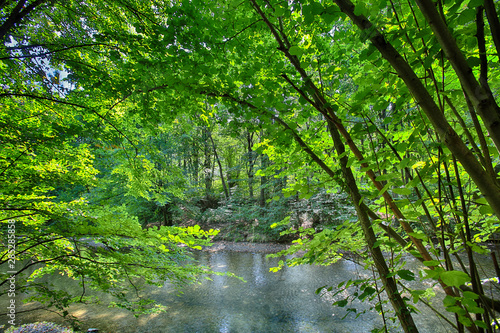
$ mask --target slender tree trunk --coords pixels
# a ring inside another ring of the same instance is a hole
[[[228,200],[230,196],[229,193],[225,180],[223,172],[222,164],[221,164],[216,148],[214,141],[210,133],[211,132],[208,132],[208,136],[211,142],[215,158],[219,167],[221,180],[225,197]]]
[[[486,14],[490,27],[492,37],[494,41],[495,46],[497,50],[497,53],[500,53],[500,24],[494,1],[492,0],[484,0],[484,7]]]
[[[198,129],[195,130],[196,135],[195,135],[190,148],[191,151],[190,158],[192,166],[191,167],[191,175],[193,183],[197,185],[198,184],[199,176],[199,168],[200,162],[198,144],[197,146],[198,140]]]
[[[253,138],[254,134],[249,131],[247,131],[246,135],[246,139],[247,161],[247,172],[249,191],[249,196],[252,201],[254,198],[254,189],[253,187],[254,183],[254,171],[253,171],[255,163],[255,158],[256,160],[255,154],[252,149],[253,143]]]
[[[492,94],[489,90],[486,82],[481,84],[477,81],[471,68],[456,42],[448,27],[437,10],[433,0],[415,0],[426,20],[432,29],[434,34],[451,64],[461,83],[467,95],[470,99],[483,120],[490,136],[500,152],[500,110]],[[411,90],[413,89],[407,84]]]
[[[172,213],[170,209],[170,204],[168,203],[161,208],[162,214],[162,223],[160,223],[160,225],[167,226],[172,226],[173,224]]]
[[[254,187],[253,189],[254,177],[253,172],[248,172],[248,179],[249,193],[249,197],[253,202],[254,196]]]
[[[342,172],[347,186],[360,223],[363,230],[364,237],[371,255],[374,261],[377,270],[385,289],[389,299],[395,311],[403,330],[408,333],[410,332],[414,333],[418,331],[411,315],[410,311],[397,288],[397,285],[394,277],[389,277],[390,271],[380,248],[375,245],[377,239],[372,227],[371,223],[366,210],[361,207],[362,196],[361,195],[351,169],[348,165],[348,160],[347,156],[340,157]],[[342,156],[345,151],[345,147],[341,140],[340,135],[336,127],[331,123],[329,128],[338,156]]]
[[[167,205],[164,205],[162,208],[163,221],[162,221],[163,223],[162,224],[163,226],[167,226]]]
[[[261,179],[260,189],[260,193],[259,202],[261,207],[265,207],[266,206],[267,194],[266,183],[267,185],[267,177],[265,176],[261,176],[260,181]],[[267,156],[263,155],[261,157],[261,167],[264,168],[267,166]]]
[[[204,147],[204,158],[203,169],[205,186],[206,196],[207,200],[209,200],[211,196],[212,188],[212,183],[211,160],[210,149],[208,140],[209,140],[208,136],[209,132],[208,133],[208,128],[204,127],[203,129]]]
[[[266,206],[267,194],[266,186],[267,182],[267,177],[265,176],[261,176],[260,192],[260,196],[259,201],[261,207],[265,207]],[[267,155],[262,154],[264,155],[261,155],[261,169],[265,169],[267,167],[268,163],[268,159]],[[262,131],[260,139],[262,139],[263,135]]]

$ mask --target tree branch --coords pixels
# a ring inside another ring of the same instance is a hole
[[[44,100],[62,104],[84,109],[89,110],[101,119],[112,127],[123,137],[133,146],[137,156],[138,154],[138,148],[132,140],[119,129],[113,123],[107,119],[102,115],[92,108],[82,105],[50,97],[41,96],[37,95],[22,93],[1,93],[0,98],[5,97],[13,97],[11,96],[20,97],[25,97],[34,99],[39,100]]]
[[[108,44],[102,43],[92,43],[90,44],[86,44],[76,45],[70,46],[55,50],[42,53],[38,54],[33,54],[18,56],[4,57],[0,58],[0,60],[17,59],[31,58],[42,57],[59,52],[70,50],[76,48],[81,48],[95,46],[106,46],[113,47],[113,46]],[[42,45],[38,45],[36,46],[40,46]]]
[[[36,7],[47,1],[48,0],[37,0],[32,3],[28,6],[21,10],[24,6],[27,0],[20,0],[16,6],[10,14],[6,21],[0,26],[0,40],[3,40],[8,33],[16,24],[20,23],[23,18],[27,15],[31,13]]]

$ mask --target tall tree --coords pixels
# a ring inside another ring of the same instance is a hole
[[[10,264],[10,273],[4,270],[0,276],[1,293],[5,294],[7,285],[15,279],[17,292],[24,292],[47,305],[56,304],[56,309],[66,316],[65,307],[74,302],[91,302],[87,296],[75,297],[37,280],[40,276],[59,272],[80,281],[84,292],[88,286],[117,296],[117,305],[139,312],[162,310],[156,303],[147,300],[131,301],[125,298],[123,291],[129,289],[139,292],[143,288],[134,281],[140,277],[146,284],[157,284],[166,278],[180,285],[201,276],[206,270],[192,262],[186,248],[178,247],[179,242],[193,248],[205,243],[209,234],[197,228],[164,227],[157,231],[143,229],[127,205],[111,203],[111,198],[122,198],[126,194],[157,199],[164,203],[166,194],[176,187],[166,185],[173,174],[168,174],[164,165],[155,164],[148,140],[143,137],[145,125],[159,118],[124,116],[123,111],[134,109],[140,102],[140,98],[125,100],[126,88],[120,87],[121,104],[114,93],[102,88],[102,82],[117,74],[118,64],[108,67],[111,58],[118,61],[126,52],[117,45],[136,38],[129,28],[154,12],[148,4],[134,3],[124,7],[114,2],[73,2],[3,1],[0,33],[4,42],[0,45],[1,60],[0,124],[1,128],[0,179],[3,183],[0,198],[0,230],[3,241],[15,230],[14,244],[1,241],[0,264]],[[109,31],[121,31],[120,37],[108,43],[103,36]],[[104,158],[97,162],[96,156]]]

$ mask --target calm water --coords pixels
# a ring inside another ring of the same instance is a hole
[[[205,281],[198,285],[188,286],[180,296],[168,282],[161,288],[152,288],[148,295],[167,307],[166,313],[142,316],[136,319],[126,311],[118,309],[109,309],[102,305],[78,306],[71,307],[71,313],[83,321],[85,330],[89,327],[99,328],[101,332],[170,332],[174,333],[187,332],[323,332],[369,332],[373,329],[382,327],[382,317],[372,311],[363,314],[357,318],[355,314],[347,313],[346,309],[331,306],[332,299],[314,294],[316,289],[325,285],[337,286],[340,281],[371,276],[371,272],[364,271],[357,265],[349,261],[343,261],[329,267],[305,266],[285,268],[277,273],[269,272],[269,268],[277,265],[277,259],[267,259],[265,254],[259,253],[217,252],[212,253],[204,252],[198,255],[201,263],[211,267],[216,271],[230,271],[244,278],[247,282],[224,276],[212,276],[213,281]],[[427,312],[416,317],[421,332],[447,332],[448,327]],[[31,314],[17,315],[24,322],[43,320],[61,321],[55,315],[45,312],[39,311]],[[354,303],[358,313],[370,309],[371,303]],[[69,283],[62,281],[68,289],[72,288]],[[397,323],[391,331],[398,332]],[[5,316],[0,323],[5,324]]]

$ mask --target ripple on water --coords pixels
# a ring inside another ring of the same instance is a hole
[[[341,281],[371,276],[371,272],[362,271],[359,266],[350,261],[342,261],[328,267],[304,266],[285,268],[276,273],[269,272],[269,268],[277,265],[278,259],[267,259],[264,253],[201,252],[197,255],[201,263],[219,271],[230,271],[244,278],[248,283],[224,276],[212,276],[212,280],[189,286],[180,294],[167,282],[162,288],[152,287],[148,295],[168,308],[165,313],[144,316],[135,318],[124,310],[110,309],[103,306],[72,307],[74,315],[80,311],[81,319],[86,321],[89,327],[98,327],[103,332],[150,332],[166,333],[221,332],[241,333],[256,332],[312,332],[319,333],[370,332],[373,328],[382,326],[382,319],[377,313],[369,312],[357,318],[355,314],[349,314],[346,309],[330,306],[334,299],[314,294],[316,289],[325,285],[337,286]],[[437,321],[429,321],[428,313],[424,313],[419,320],[423,332],[434,332],[437,326],[440,332],[446,332],[446,328]],[[358,313],[368,309],[373,305],[368,302],[352,304]],[[24,316],[25,320],[57,320],[55,316],[39,315],[36,317]]]

